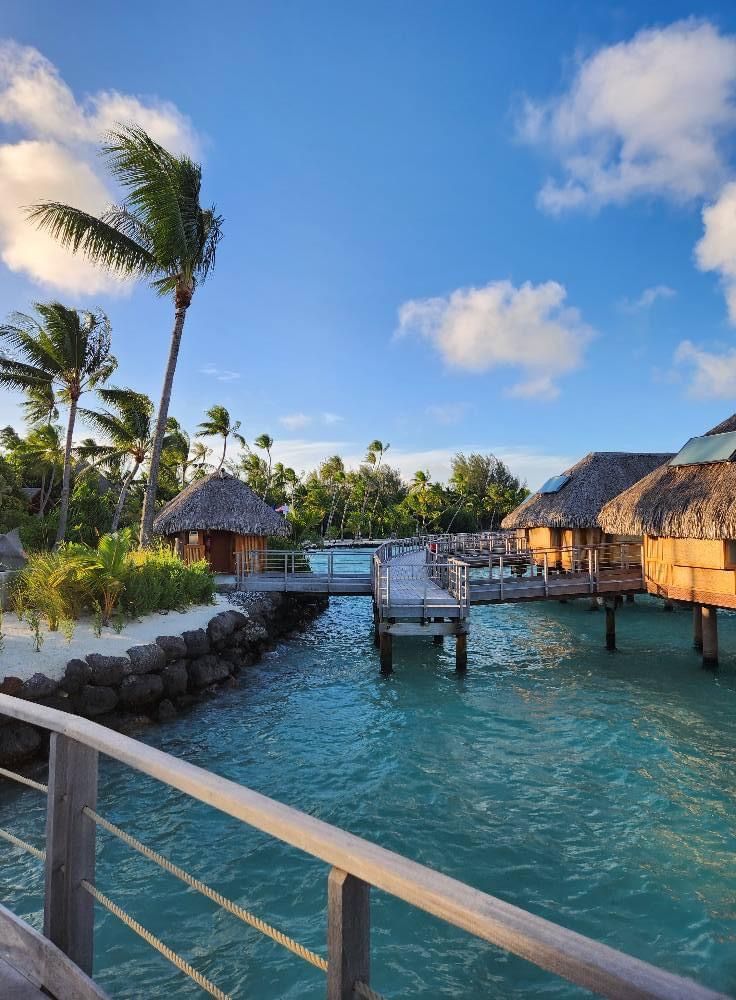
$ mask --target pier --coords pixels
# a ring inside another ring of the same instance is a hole
[[[467,642],[470,605],[582,598],[587,597],[606,608],[606,647],[615,649],[615,611],[622,598],[645,592],[641,544],[626,542],[529,550],[512,532],[489,532],[485,533],[425,536],[383,542],[374,552],[306,551],[269,550],[237,556],[235,588],[247,592],[313,593],[372,597],[376,646],[380,649],[381,670],[388,674],[393,668],[393,638],[399,636],[425,636],[441,643],[446,635],[455,637],[456,669],[463,672],[467,665]]]

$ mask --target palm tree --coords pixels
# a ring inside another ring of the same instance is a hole
[[[221,436],[223,440],[223,448],[221,457],[216,471],[220,470],[225,460],[228,438],[231,437],[245,447],[245,438],[239,432],[241,421],[232,421],[228,410],[223,405],[215,404],[206,413],[207,419],[198,426],[197,437],[212,437]]]
[[[96,464],[112,468],[130,463],[123,479],[110,530],[117,531],[130,487],[138,471],[149,455],[152,444],[153,403],[146,395],[124,388],[99,389],[98,395],[109,408],[103,411],[80,410],[84,420],[104,435],[108,443],[96,446],[89,454],[96,460]]]
[[[79,400],[83,393],[103,383],[115,370],[117,363],[110,350],[111,340],[109,320],[103,312],[71,309],[57,302],[35,305],[38,318],[19,313],[13,314],[12,321],[0,327],[0,340],[9,344],[11,353],[0,358],[0,386],[26,391],[33,389],[48,392],[49,385],[69,407],[65,448],[57,543],[64,539],[68,515],[73,435]]]
[[[381,481],[378,475],[385,452],[390,449],[390,443],[384,443],[375,438],[368,446],[366,459],[373,467],[373,474],[376,481],[376,490],[373,504],[369,520],[369,537],[372,537],[373,520],[374,520],[381,490]]]
[[[57,477],[59,470],[63,470],[64,453],[61,441],[61,429],[58,425],[48,423],[31,430],[23,443],[23,450],[39,463],[41,471],[41,482],[38,515],[39,519],[44,516],[48,502],[57,483]]]
[[[21,406],[26,422],[31,428],[51,424],[59,419],[59,413],[54,388],[51,383],[28,386],[25,393],[26,398]]]
[[[267,469],[265,487],[261,499],[265,499],[271,484],[271,479],[272,457],[271,450],[275,441],[270,435],[263,433],[254,440],[254,446],[266,451],[267,455]]]
[[[174,321],[151,453],[149,476],[141,520],[140,543],[147,546],[152,532],[160,463],[175,372],[187,309],[190,305],[196,285],[204,281],[215,264],[216,250],[222,235],[222,220],[213,207],[204,210],[200,205],[201,167],[185,155],[175,156],[151,139],[140,126],[120,126],[109,133],[101,149],[113,178],[128,194],[123,204],[110,206],[99,218],[74,207],[57,202],[42,202],[29,208],[29,218],[71,250],[114,273],[146,280],[158,294],[174,296]]]

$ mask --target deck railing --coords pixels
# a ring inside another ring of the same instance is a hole
[[[85,971],[92,969],[95,901],[118,918],[212,996],[227,1000],[225,993],[114,903],[115,887],[98,888],[95,878],[95,841],[98,826],[214,902],[325,973],[327,1000],[347,1000],[353,996],[381,1000],[371,985],[370,956],[371,946],[370,891],[373,886],[454,926],[601,995],[632,1000],[715,1000],[724,996],[599,943],[210,772],[79,717],[0,694],[0,713],[51,731],[49,787],[8,771],[1,772],[47,795],[46,847],[45,852],[3,830],[0,835],[45,861],[44,934]],[[324,957],[308,949],[177,866],[106,819],[97,800],[99,752],[188,795],[327,864],[327,948]],[[475,993],[475,983],[468,982],[467,995]]]

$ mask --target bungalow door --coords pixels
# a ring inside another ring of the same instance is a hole
[[[232,552],[233,540],[231,532],[217,531],[210,532],[210,564],[211,568],[214,572],[231,574],[233,571],[233,559]]]

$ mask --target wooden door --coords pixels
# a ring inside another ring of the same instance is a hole
[[[232,536],[230,532],[215,531],[210,533],[210,566],[214,572],[225,573],[231,573],[235,570],[233,569],[232,546]]]

